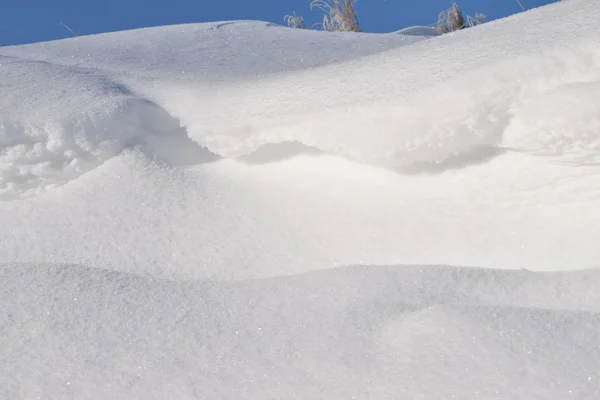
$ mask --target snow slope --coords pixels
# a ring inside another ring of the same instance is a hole
[[[54,398],[79,399],[332,399],[450,399],[454,398],[517,399],[596,399],[600,394],[598,366],[600,359],[599,272],[538,273],[443,267],[347,267],[289,277],[233,282],[172,282],[85,267],[42,265],[3,265],[0,270],[3,286],[0,292],[0,344],[3,348],[0,387],[4,398],[17,399]]]
[[[600,191],[600,5],[596,0],[570,0],[434,39],[410,35],[335,34],[293,30],[261,22],[243,21],[152,28],[0,49],[0,328],[0,393],[0,398],[356,398],[598,398],[598,327]]]

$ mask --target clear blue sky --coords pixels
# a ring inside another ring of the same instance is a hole
[[[320,20],[319,11],[309,11],[309,0],[36,0],[0,0],[0,45],[18,44],[66,38],[72,34],[59,23],[64,22],[80,35],[152,26],[182,23],[248,19],[268,21],[283,24],[283,16],[295,11],[297,15],[303,15],[309,24]],[[450,0],[359,0],[356,7],[362,29],[367,32],[389,32],[413,25],[426,25],[434,23],[440,11],[450,6]],[[490,20],[516,13],[521,10],[516,0],[458,0],[457,2],[466,14],[474,15],[476,11],[486,14]],[[553,2],[556,0],[520,0],[528,9]]]

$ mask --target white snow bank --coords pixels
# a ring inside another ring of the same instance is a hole
[[[591,89],[600,79],[599,43],[596,22],[600,17],[600,5],[595,1],[579,0],[554,5],[519,16],[350,61],[289,73],[262,76],[258,79],[235,80],[226,84],[210,86],[215,96],[197,96],[207,87],[188,82],[184,85],[173,86],[149,96],[180,117],[194,140],[221,156],[232,157],[250,153],[266,144],[294,141],[362,162],[411,171],[422,165],[456,163],[455,159],[489,158],[486,154],[496,155],[506,149],[527,153],[531,148],[504,138],[507,128],[518,129],[531,102],[549,102],[561,107],[553,93],[564,85],[579,83],[591,86],[581,101],[592,104],[600,103],[599,92]],[[578,111],[579,125],[576,131],[557,131],[547,146],[571,136],[576,144],[569,151],[589,145],[589,133],[594,131],[598,118],[593,109],[585,107]],[[598,157],[593,147],[586,155],[569,155],[584,160]],[[539,126],[543,131],[551,126]],[[483,157],[477,157],[482,148]]]
[[[164,85],[177,81],[189,83],[242,81],[252,77],[275,75],[349,61],[421,41],[424,37],[389,34],[355,34],[334,33],[311,30],[298,30],[260,21],[223,21],[219,22],[177,25],[140,29],[72,38],[64,40],[1,48],[1,53],[32,59],[69,65],[77,65],[111,71],[112,75],[161,79],[168,78]]]
[[[137,97],[129,88],[94,69],[58,65],[40,61],[28,61],[0,55],[0,85],[4,91],[0,101],[0,199],[12,199],[24,194],[35,194],[75,178],[120,153],[123,149],[138,146],[155,156],[164,158],[172,163],[191,163],[210,159],[210,153],[191,141],[177,119],[172,117],[162,108],[142,98]]]
[[[596,164],[600,158],[597,135],[600,118],[597,106],[600,102],[600,71],[599,44],[583,42],[560,49],[511,59],[459,75],[407,96],[403,100],[389,99],[341,106],[323,107],[322,111],[302,110],[313,106],[286,106],[297,111],[290,115],[275,115],[271,107],[266,107],[264,112],[249,118],[244,115],[226,116],[227,107],[218,108],[212,116],[214,121],[199,120],[200,129],[191,122],[189,130],[192,137],[216,153],[230,157],[250,153],[266,144],[294,140],[327,152],[338,154],[363,162],[403,171],[414,171],[431,164],[443,170],[444,163],[469,164],[470,158],[487,159],[505,151],[554,155],[556,160],[572,159],[580,164]],[[243,104],[252,105],[253,87],[275,84],[281,87],[300,87],[300,82],[255,82],[237,89],[244,97],[232,105],[243,110]],[[214,125],[214,135],[195,136],[195,132],[210,132]],[[554,114],[554,118],[539,118],[545,113]],[[228,122],[218,124],[217,119]]]
[[[68,112],[46,112],[43,119],[54,133],[28,127],[34,117],[25,113],[1,112],[6,137],[15,125],[19,134],[33,147],[59,139],[56,146],[68,155],[24,155],[22,149],[5,148],[11,166],[3,185],[13,198],[23,192],[67,180],[64,176],[77,176],[76,168],[85,171],[120,151],[132,135],[143,141],[147,133],[137,127],[142,123],[121,105],[129,95],[165,110],[169,121],[181,123],[191,140],[222,157],[241,157],[273,143],[294,142],[362,162],[409,172],[440,170],[487,160],[507,151],[554,156],[552,160],[594,165],[600,157],[595,137],[599,120],[596,104],[600,104],[600,48],[596,23],[600,16],[600,5],[594,0],[574,0],[431,40],[403,35],[331,35],[321,32],[304,32],[257,22],[230,22],[147,29],[2,49],[0,53],[23,60],[42,60],[45,64],[22,75],[20,63],[3,62],[9,96],[3,96],[3,111],[15,104],[42,109],[72,109],[70,102],[84,103],[89,110],[73,119]],[[68,142],[78,135],[97,138],[84,143],[85,154],[76,158],[70,155],[80,149]],[[30,81],[43,81],[60,78],[37,93],[35,104]],[[86,94],[68,88],[79,88],[82,73],[91,80]],[[572,118],[560,114],[559,121],[538,115],[573,110]],[[56,95],[67,89],[71,99],[61,103]],[[65,76],[63,64],[75,68],[73,76]],[[93,125],[90,131],[79,132],[90,118]],[[126,88],[126,93],[114,95],[115,88]],[[42,163],[59,165],[53,168],[39,167]]]
[[[341,35],[296,31],[257,22],[232,22],[155,28],[0,49],[0,201],[0,226],[0,398],[157,399],[373,398],[598,399],[600,388],[600,274],[597,269],[537,274],[526,270],[580,270],[600,266],[600,228],[599,110],[599,1],[573,0],[430,40],[399,35]],[[332,267],[356,265],[419,265],[411,267]],[[479,266],[489,270],[434,265]]]
[[[332,35],[274,27],[255,22],[191,25],[140,30],[1,49],[3,71],[0,119],[2,198],[16,201],[0,204],[0,253],[2,261],[71,263],[164,276],[205,279],[237,279],[291,274],[349,264],[442,264],[549,270],[598,267],[600,250],[596,227],[600,226],[600,176],[597,139],[599,58],[597,20],[600,2],[574,0],[453,34],[408,45],[399,35]],[[220,156],[241,158],[205,165]],[[287,44],[303,43],[294,53]],[[570,22],[577,20],[578,31],[571,30]],[[271,65],[281,59],[281,72]],[[561,23],[548,26],[559,14]],[[312,68],[300,69],[303,61]]]
[[[592,105],[600,103],[600,91],[593,89],[600,81],[600,42],[595,24],[600,16],[598,2],[589,2],[588,8],[569,8],[569,4],[557,5],[546,12],[534,11],[526,21],[506,20],[353,61],[298,73],[273,76],[228,85],[211,98],[198,98],[190,88],[172,88],[161,93],[166,109],[177,109],[192,138],[216,153],[228,157],[251,153],[265,144],[295,140],[308,146],[363,162],[403,170],[414,170],[419,164],[442,164],[457,158],[471,158],[472,153],[500,153],[503,149],[536,154],[548,151],[535,149],[514,138],[515,130],[527,130],[531,103],[538,103],[550,112],[554,109],[564,110],[563,97],[555,94],[576,83],[587,88],[585,95],[572,96],[571,108],[578,123],[571,131],[569,117],[561,116],[566,126],[554,126],[556,121],[539,121],[537,131],[553,130],[555,134],[543,145],[550,148],[565,140],[573,141],[573,146],[563,149],[568,157],[578,159],[584,163],[593,162],[598,156],[597,147],[591,146],[598,122],[598,114]],[[531,25],[533,32],[524,36],[516,23]],[[551,16],[557,12],[568,22],[557,26]],[[576,32],[568,21],[578,21]],[[193,110],[211,110],[205,116]]]
[[[446,267],[353,267],[280,278],[229,283],[207,282],[171,282],[77,266],[29,265],[4,265],[0,267],[0,344],[4,361],[0,363],[0,394],[4,398],[166,399],[255,399],[274,398],[297,399],[368,398],[387,399],[412,398],[561,399],[565,398],[592,399],[600,396],[600,318],[599,271],[541,274]]]
[[[35,194],[75,178],[121,152],[124,148],[150,144],[146,152],[175,163],[192,163],[196,160],[215,159],[213,155],[190,140],[178,117],[179,111],[172,114],[152,100],[156,95],[191,82],[197,89],[193,95],[208,100],[218,94],[216,81],[295,70],[351,59],[423,39],[382,35],[329,35],[322,32],[300,32],[259,22],[238,21],[147,29],[78,38],[71,40],[5,48],[0,50],[0,123],[0,200]],[[204,106],[190,111],[192,115],[206,115],[214,112]]]
[[[429,176],[415,175],[405,176],[333,157],[307,154],[280,161],[247,165],[231,160],[182,168],[155,161],[138,151],[129,151],[74,181],[36,198],[0,204],[1,253],[4,261],[73,263],[166,277],[227,280],[285,275],[357,263],[378,264],[411,263],[464,265],[497,268],[525,268],[535,270],[558,270],[597,267],[600,254],[598,243],[600,176],[593,170],[572,169],[557,165],[539,170],[533,159],[515,154],[474,167]]]

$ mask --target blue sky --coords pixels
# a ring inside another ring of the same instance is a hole
[[[297,15],[303,15],[309,24],[320,20],[320,12],[309,10],[309,0],[101,0],[0,0],[0,45],[20,44],[65,38],[71,35],[59,22],[64,22],[80,35],[143,27],[183,23],[246,19],[262,20],[283,24],[283,16],[295,11]],[[450,6],[450,0],[359,0],[356,6],[362,28],[367,32],[389,32],[413,25],[426,25],[434,23],[440,11]],[[466,14],[474,15],[476,11],[486,14],[492,20],[522,11],[515,0],[457,0],[458,4]],[[527,8],[531,8],[550,3],[556,0],[521,0]]]

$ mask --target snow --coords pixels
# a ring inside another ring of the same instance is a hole
[[[440,33],[437,27],[431,26],[413,26],[404,28],[395,32],[398,34],[407,35],[423,36],[428,37],[440,36]]]
[[[347,267],[287,277],[231,282],[165,281],[86,267],[44,265],[7,265],[0,268],[3,287],[0,296],[4,366],[0,381],[5,398],[78,398],[161,399],[228,398],[245,399],[276,398],[296,399],[313,398],[557,398],[593,399],[599,396],[600,328],[599,272],[538,273],[435,266]]]
[[[452,34],[427,38],[415,31],[386,34],[338,34],[295,30],[255,21],[232,21],[143,29],[0,49],[0,372],[0,398],[176,399],[209,398],[377,398],[595,399],[600,395],[599,275],[600,177],[600,3],[594,0],[569,0]]]

